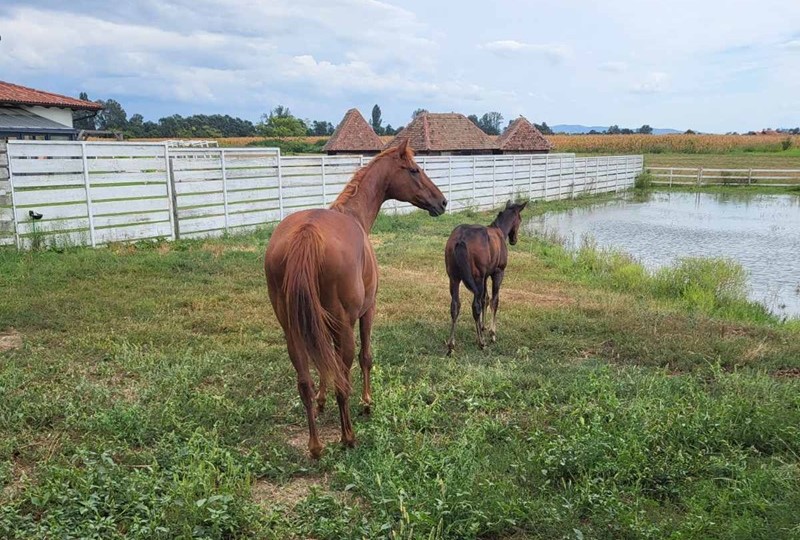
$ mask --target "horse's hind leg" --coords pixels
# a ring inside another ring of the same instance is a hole
[[[371,409],[372,400],[371,393],[370,374],[373,360],[371,350],[371,332],[375,309],[373,304],[360,319],[359,324],[361,340],[361,347],[359,353],[359,362],[362,372],[363,385],[362,388],[362,401],[365,413],[369,414]]]
[[[492,277],[492,296],[491,300],[492,320],[489,332],[491,341],[496,343],[496,326],[497,312],[499,304],[499,292],[504,276],[504,271],[498,270]]]
[[[482,349],[485,348],[485,342],[483,336],[482,326],[483,310],[483,305],[485,296],[485,292],[483,286],[484,280],[482,278],[475,280],[475,284],[478,289],[479,290],[473,291],[474,295],[472,307],[473,315],[475,322],[478,346]]]
[[[349,400],[350,372],[354,358],[355,350],[355,346],[354,331],[351,323],[343,321],[334,336],[334,344],[337,354],[340,359],[340,367],[343,371],[348,384],[348,390],[336,389],[336,398],[339,411],[342,433],[342,442],[345,446],[352,447],[355,445],[355,437],[352,425],[349,408]]]
[[[317,406],[317,414],[321,414],[324,410],[326,401],[327,388],[327,384],[324,379],[320,379],[318,390],[316,394]]]
[[[455,337],[456,325],[460,310],[460,300],[459,295],[460,281],[456,279],[450,278],[450,286],[451,304],[450,308],[451,320],[451,327],[450,336],[447,342],[448,350],[447,356],[450,356],[455,348]]]
[[[319,439],[316,423],[316,418],[313,401],[314,397],[314,386],[308,364],[306,359],[300,357],[296,352],[292,344],[288,342],[288,350],[290,358],[297,372],[298,380],[297,387],[306,412],[309,430],[309,440],[308,447],[312,458],[317,459],[320,457],[323,447]]]

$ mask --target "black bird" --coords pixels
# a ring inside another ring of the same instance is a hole
[[[40,220],[43,216],[43,214],[35,212],[36,211],[30,210],[29,212],[29,216],[34,220]]]

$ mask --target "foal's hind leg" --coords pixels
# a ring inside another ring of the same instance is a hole
[[[478,289],[477,291],[473,291],[474,295],[472,307],[473,315],[475,322],[478,346],[482,349],[485,348],[485,342],[483,337],[482,320],[483,305],[485,296],[485,292],[483,286],[483,279],[475,280],[475,284]]]
[[[372,401],[371,394],[370,374],[373,361],[371,350],[371,332],[375,309],[373,304],[360,319],[359,324],[360,328],[361,344],[359,355],[359,361],[362,372],[363,385],[362,390],[362,403],[366,414],[370,414]]]
[[[486,317],[489,304],[488,282],[489,278],[488,276],[484,278],[483,285],[484,294],[483,299],[483,306],[481,318],[481,328],[482,332],[485,332],[487,328],[486,323]]]
[[[450,308],[451,320],[451,327],[450,336],[447,342],[448,350],[447,356],[450,356],[455,348],[455,337],[456,325],[460,310],[460,300],[459,296],[460,288],[460,280],[450,278],[450,286],[451,304]]]
[[[492,277],[492,296],[491,300],[492,316],[492,320],[489,332],[491,341],[496,343],[496,324],[497,312],[499,304],[499,292],[504,276],[504,271],[498,270]]]
[[[326,401],[327,385],[325,380],[321,379],[319,385],[318,390],[316,394],[317,406],[317,415],[321,414],[324,410]]]

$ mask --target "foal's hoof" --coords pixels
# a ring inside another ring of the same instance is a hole
[[[354,448],[356,444],[356,442],[355,438],[349,439],[342,438],[341,441],[342,445],[347,448]]]
[[[492,343],[496,343],[497,339],[495,334],[493,334],[490,339]]]
[[[478,345],[481,350],[484,350],[486,346],[485,342],[479,342]]]
[[[321,446],[319,447],[309,447],[310,457],[315,460],[321,459],[320,458],[322,453],[323,447]]]

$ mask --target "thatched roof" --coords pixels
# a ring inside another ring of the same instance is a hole
[[[549,151],[553,149],[554,145],[544,137],[540,131],[530,122],[522,116],[512,122],[502,135],[500,135],[496,142],[498,148],[503,151]]]
[[[372,128],[366,121],[356,108],[349,109],[329,140],[323,148],[324,152],[378,152],[383,148],[383,144]]]
[[[488,150],[495,148],[493,141],[479,128],[464,115],[456,113],[421,113],[393,139],[387,144],[387,148],[397,146],[402,139],[408,139],[410,145],[415,152],[426,152]]]

